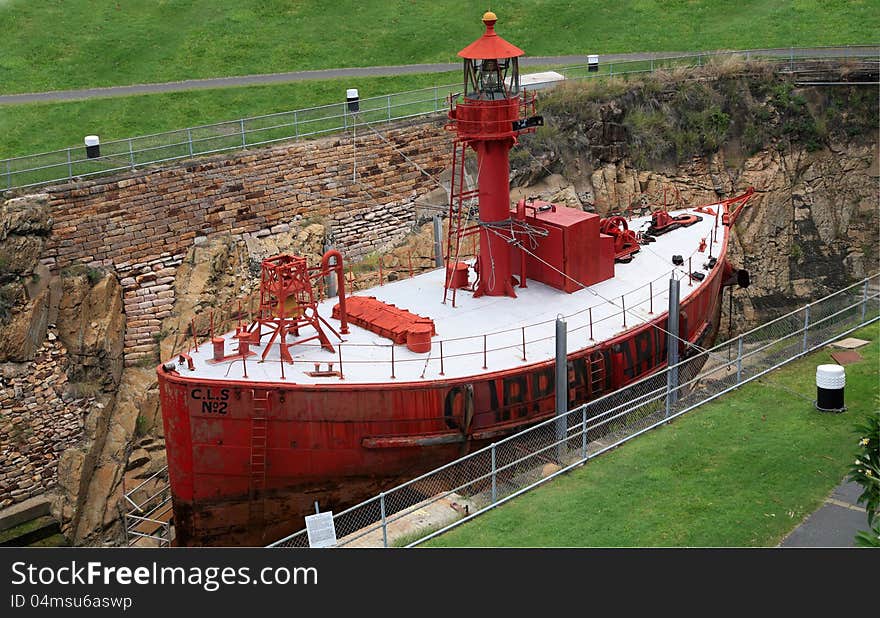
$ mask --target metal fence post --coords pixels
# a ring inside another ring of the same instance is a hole
[[[491,495],[493,505],[497,500],[497,485],[496,462],[496,444],[492,442],[491,449],[491,459],[492,481]]]
[[[135,167],[134,154],[132,140],[130,137],[128,140],[129,153],[130,157],[130,166],[133,170]]]
[[[868,296],[868,279],[866,278],[864,282],[863,291],[863,297],[861,311],[861,322],[864,323],[865,321],[867,308]]]
[[[587,460],[587,423],[589,403],[585,403],[582,407],[582,460]]]
[[[793,51],[793,47],[791,47],[790,50],[790,71],[793,71],[793,59],[794,55]]]
[[[7,159],[6,164],[7,186],[7,188],[12,188],[11,177],[11,160]]]
[[[294,122],[293,120],[294,128],[294,136],[297,141],[299,136],[298,125],[298,115],[296,110],[294,110]]]
[[[187,128],[188,146],[189,153],[190,157],[194,156],[192,135],[191,128]]]
[[[437,112],[439,108],[438,93],[438,88],[436,85],[434,88],[434,112]]]
[[[810,322],[810,303],[805,306],[804,324],[803,343],[802,353],[806,353],[808,348],[808,330]]]
[[[67,148],[67,154],[68,176],[68,180],[71,180],[73,176],[72,171],[72,162],[71,149]]]
[[[382,525],[383,537],[383,547],[387,548],[388,546],[387,532],[386,509],[385,500],[385,496],[384,492],[380,492],[380,504]]]
[[[738,338],[738,342],[737,347],[738,347],[737,360],[737,372],[736,383],[739,384],[741,383],[742,368],[743,348],[743,338],[741,334]]]
[[[556,445],[556,460],[561,466],[565,448],[564,441],[566,436],[567,420],[566,414],[568,409],[568,375],[567,352],[567,324],[563,316],[557,315],[556,323],[555,341],[556,345],[555,368],[555,407],[556,421],[555,425]]]
[[[670,417],[672,406],[677,399],[678,377],[679,349],[680,294],[680,282],[673,277],[669,281],[669,298],[667,328],[667,373],[666,418]]]
[[[386,102],[387,118],[387,122],[390,123],[391,119],[391,110],[390,95],[386,95]]]
[[[246,136],[244,120],[243,117],[240,121],[241,136],[242,144],[242,148],[246,148],[247,145],[246,140]]]

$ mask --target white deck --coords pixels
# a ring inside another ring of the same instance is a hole
[[[676,229],[643,246],[630,264],[615,264],[615,278],[569,294],[529,279],[527,288],[515,288],[518,298],[498,297],[473,298],[470,292],[458,289],[454,309],[451,302],[451,290],[446,304],[442,304],[445,269],[439,269],[355,293],[359,296],[371,296],[433,320],[438,334],[433,338],[431,353],[415,354],[404,345],[394,345],[394,383],[477,376],[551,359],[555,356],[555,318],[560,314],[566,317],[568,350],[572,352],[596,344],[666,312],[668,304],[668,279],[673,272],[681,282],[680,291],[682,300],[697,290],[699,283],[687,284],[688,258],[692,257],[693,271],[708,272],[702,268],[710,253],[697,251],[702,238],[708,243],[716,218],[703,213],[701,221],[689,227]],[[344,384],[391,382],[391,341],[352,324],[341,345]],[[213,364],[206,362],[212,355],[211,345],[199,345],[199,352],[190,351],[196,371],[178,368],[187,377],[265,382],[279,380],[281,369],[278,344],[273,345],[265,362],[258,362],[265,346],[251,346],[258,353],[246,361],[247,379],[241,359]],[[323,371],[331,361],[335,371],[339,368],[339,340],[327,333],[338,352],[323,351],[315,340],[289,348],[295,363],[284,365],[285,384],[340,384],[340,377],[314,377],[307,375],[319,361]],[[339,331],[339,321],[330,317],[336,297],[319,304],[319,313]],[[728,228],[719,223],[712,255],[717,256]],[[650,217],[633,219],[628,226],[634,230],[647,229]],[[230,355],[238,344],[227,333],[226,352]],[[683,255],[684,266],[674,267],[672,255]],[[653,289],[653,315],[649,313],[649,281]],[[621,296],[625,296],[626,328],[621,313]],[[440,343],[442,339],[444,376],[440,375]],[[590,309],[592,307],[593,341],[589,340]],[[527,361],[523,361],[523,326],[525,331]],[[310,328],[301,330],[300,339],[314,334]],[[484,368],[484,334],[487,350]],[[290,336],[287,340],[292,344],[297,338]]]

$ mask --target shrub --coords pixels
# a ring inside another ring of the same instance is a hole
[[[139,414],[136,419],[135,432],[135,437],[140,437],[146,435],[148,428],[148,421],[146,417]]]
[[[85,276],[91,285],[95,285],[104,277],[105,273],[102,269],[95,267],[86,265],[79,263],[74,263],[62,269],[60,273],[62,277],[74,277]]]
[[[858,454],[850,468],[848,478],[862,487],[863,491],[858,499],[858,503],[864,503],[867,513],[869,531],[860,532],[855,538],[858,545],[873,547],[880,547],[880,518],[877,518],[877,513],[880,508],[880,396],[876,400],[876,405],[866,422],[857,426],[858,433],[860,437],[858,444],[860,448]]]

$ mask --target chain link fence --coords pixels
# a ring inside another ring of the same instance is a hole
[[[880,318],[880,273],[706,350],[684,345],[687,358],[678,364],[481,449],[334,515],[338,547],[413,547],[631,439],[689,411]],[[304,547],[309,545],[305,529],[269,546]]]
[[[356,126],[394,122],[448,111],[450,95],[462,89],[460,83],[368,98],[360,100],[360,110],[356,115],[349,111],[346,102],[193,127],[167,132],[100,143],[100,157],[89,158],[83,146],[0,160],[0,190],[20,189],[83,180],[106,174],[154,167],[199,156],[241,150],[287,141],[311,138],[347,130]],[[596,71],[591,71],[587,64],[555,69],[568,80],[622,76],[680,67],[693,67],[730,58],[763,59],[779,63],[782,69],[795,70],[795,61],[840,59],[865,60],[878,64],[880,48],[873,46],[854,46],[843,48],[808,48],[772,49],[661,56],[643,60],[602,63]]]

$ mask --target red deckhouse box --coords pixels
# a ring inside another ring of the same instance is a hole
[[[614,277],[614,256],[613,237],[599,233],[600,219],[598,215],[567,207],[534,200],[525,207],[525,223],[548,231],[547,237],[537,237],[538,247],[532,248],[528,237],[520,238],[526,248],[540,260],[526,252],[525,259],[527,277],[569,293],[582,289],[578,282],[586,286]],[[520,250],[514,246],[512,260],[516,273],[522,258]]]

